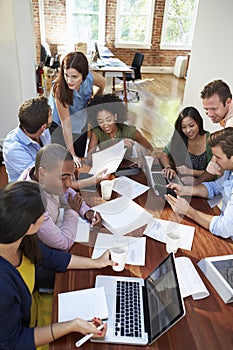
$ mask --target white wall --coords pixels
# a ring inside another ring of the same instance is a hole
[[[0,91],[1,120],[0,137],[0,142],[3,140],[8,131],[17,126],[18,122],[18,108],[24,101],[37,95],[36,90],[35,67],[35,45],[33,24],[32,5],[30,0],[0,0],[0,74],[1,78]]]
[[[233,21],[232,17],[233,11],[233,0],[227,0],[221,1],[219,0],[199,0],[199,5],[193,43],[184,95],[183,106],[191,105],[196,106],[204,118],[206,130],[215,131],[220,127],[217,125],[212,123],[205,114],[201,102],[200,93],[203,87],[209,82],[215,79],[221,79],[228,84],[233,92],[233,47],[232,43],[233,39]]]

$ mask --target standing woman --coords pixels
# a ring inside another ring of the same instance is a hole
[[[15,350],[32,350],[49,343],[71,332],[79,332],[83,334],[94,333],[96,337],[105,336],[106,324],[102,332],[98,331],[96,327],[103,322],[95,318],[90,322],[78,318],[65,322],[51,324],[52,299],[48,297],[47,293],[40,294],[36,287],[36,269],[38,265],[50,270],[63,272],[67,269],[88,268],[100,268],[109,265],[116,265],[109,258],[109,251],[104,253],[100,258],[96,259],[72,255],[68,253],[50,248],[39,242],[35,234],[44,220],[44,207],[38,182],[20,181],[8,185],[0,191],[0,286],[0,349]]]
[[[86,56],[80,52],[71,52],[66,55],[62,62],[59,74],[52,88],[49,99],[49,103],[52,109],[53,122],[50,129],[52,136],[52,142],[61,144],[67,148],[73,156],[76,164],[80,166],[80,162],[78,157],[83,157],[85,152],[87,137],[87,123],[86,106],[93,93],[93,85],[99,87],[98,94],[102,94],[105,87],[105,79],[97,73],[89,71],[88,62]]]
[[[164,173],[166,177],[171,178],[178,174],[181,178],[184,184],[195,184],[197,179],[205,172],[206,167],[212,156],[212,152],[207,143],[210,133],[203,129],[203,120],[198,110],[194,107],[185,107],[180,113],[175,123],[175,129],[169,145],[165,146],[160,157],[160,162],[164,169]],[[213,177],[211,175],[209,180]]]

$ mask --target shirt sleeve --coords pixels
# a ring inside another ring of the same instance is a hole
[[[211,220],[210,225],[210,229],[209,227],[210,232],[217,236],[225,238],[231,238],[233,241],[233,234],[232,230],[233,224],[233,218],[232,214],[233,210],[233,201],[231,198],[231,200],[227,205],[224,211],[224,214],[223,212],[218,216],[214,216]]]
[[[208,198],[210,199],[219,194],[222,194],[223,182],[224,181],[223,176],[214,181],[206,182],[201,183],[207,188],[208,194]]]
[[[42,254],[43,258],[40,264],[39,265],[44,268],[48,270],[50,270],[58,272],[65,272],[69,263],[71,258],[71,254],[70,253],[59,250],[53,249],[40,242],[40,247]]]
[[[44,221],[37,233],[40,240],[48,246],[51,247],[62,250],[69,250],[73,244],[76,236],[78,221],[78,213],[71,209],[65,209],[63,217],[59,226],[55,223],[54,223],[48,212],[45,212]]]

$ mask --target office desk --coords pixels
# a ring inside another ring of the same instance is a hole
[[[131,68],[124,64],[121,66],[112,66],[108,65],[103,67],[99,67],[95,65],[92,65],[90,66],[91,70],[98,72],[101,72],[104,77],[106,76],[106,73],[113,78],[112,90],[115,91],[115,77],[122,75],[123,81],[124,101],[125,102],[127,102],[127,96],[126,77],[126,73],[132,73]]]
[[[144,349],[163,350],[228,350],[232,348],[233,340],[233,304],[225,304],[199,269],[196,264],[202,257],[228,254],[232,254],[233,250],[233,244],[231,240],[224,240],[213,235],[203,228],[193,223],[191,220],[184,218],[181,223],[196,227],[192,250],[190,251],[179,249],[176,256],[186,256],[191,259],[210,293],[209,297],[199,300],[193,300],[191,296],[185,299],[186,316],[182,319],[154,343],[150,346],[143,347]],[[142,277],[145,278],[148,274],[166,255],[165,244],[159,242],[147,237],[146,250],[146,266],[138,266],[126,265],[125,271],[118,273],[114,272],[111,267],[107,267],[101,270],[74,270],[56,274],[53,311],[53,322],[57,322],[57,293],[92,287],[94,286],[95,280],[97,274],[113,274]],[[159,217],[176,221],[179,217],[171,211],[170,207],[157,197],[155,197],[151,190],[136,199],[139,204],[146,204],[146,209],[153,213],[155,217]],[[80,334],[74,333],[61,338],[50,345],[50,350],[70,350],[75,349],[75,342],[82,337]],[[134,349],[137,347],[126,345],[104,344],[91,343],[90,341],[81,346],[85,350],[125,350]],[[99,230],[96,230],[90,233],[90,245],[75,244],[72,249],[73,253],[86,256],[91,256],[96,235]],[[206,200],[194,198],[191,203],[207,213],[212,213],[213,211],[208,205]],[[103,201],[98,194],[93,197],[93,193],[82,192],[89,205],[99,204]],[[144,228],[137,230],[137,235],[141,236]],[[218,209],[214,209],[217,215]]]

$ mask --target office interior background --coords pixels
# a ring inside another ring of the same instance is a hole
[[[183,105],[194,105],[204,114],[201,106],[200,91],[205,84],[214,79],[223,79],[233,88],[232,65],[232,54],[233,49],[231,44],[233,33],[233,24],[232,20],[233,4],[232,0],[225,0],[221,2],[217,0],[199,0],[191,50],[165,50],[160,48],[162,27],[165,4],[167,0],[155,0],[151,47],[139,49],[137,47],[119,48],[115,47],[116,14],[117,0],[106,0],[106,9],[105,43],[114,54],[130,65],[135,51],[141,51],[145,56],[141,72],[165,73],[172,73],[177,56],[190,54],[189,65],[183,100]],[[50,47],[52,55],[56,53],[57,45],[67,44],[66,31],[66,0],[50,0],[0,0],[0,49],[1,53],[0,60],[1,79],[2,83],[0,89],[2,118],[1,119],[0,142],[2,142],[6,133],[17,125],[17,116],[18,108],[23,101],[36,95],[35,68],[38,63],[40,53],[41,33],[45,36],[46,40]],[[213,124],[205,117],[205,127],[209,130],[216,130],[217,126]],[[42,5],[44,13],[44,24],[42,29],[41,25],[39,9]]]

